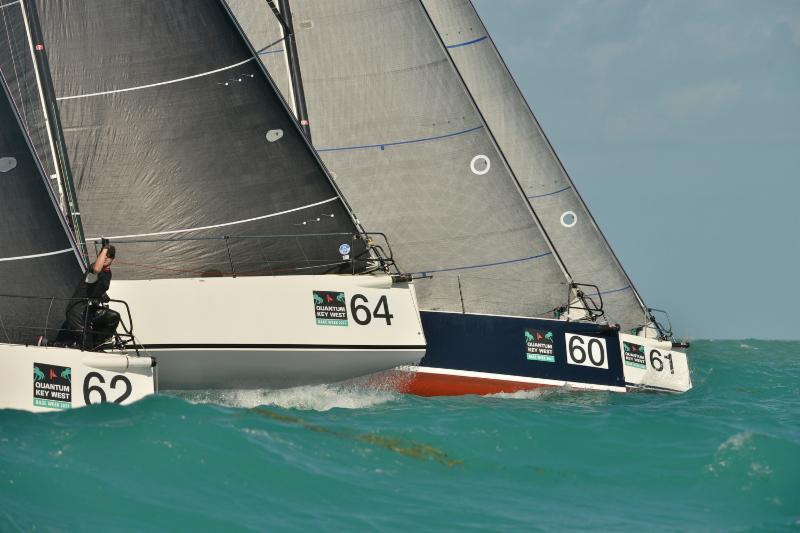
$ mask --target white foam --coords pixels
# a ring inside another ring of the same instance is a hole
[[[401,395],[396,393],[335,385],[315,385],[287,389],[271,390],[267,389],[253,390],[222,390],[186,392],[182,391],[170,392],[193,403],[214,403],[231,407],[248,408],[269,405],[290,409],[325,411],[336,408],[353,409],[362,409],[372,407],[399,399]]]

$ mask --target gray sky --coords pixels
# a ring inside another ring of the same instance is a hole
[[[650,306],[669,309],[677,334],[698,338],[800,339],[800,209],[800,0],[474,0],[475,5],[551,142],[632,279]]]

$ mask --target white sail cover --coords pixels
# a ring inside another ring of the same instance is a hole
[[[422,0],[451,57],[498,143],[560,256],[575,281],[597,284],[603,296],[604,307],[610,321],[620,323],[626,329],[646,323],[642,302],[569,177],[511,75],[470,0]],[[562,215],[572,212],[574,224],[562,224]]]
[[[411,272],[432,274],[435,278],[416,284],[422,309],[528,316],[545,316],[567,300],[566,277],[536,223],[526,199],[500,155],[420,3],[394,0],[347,0],[335,1],[291,0],[291,9],[313,142],[362,223],[385,229],[402,268]],[[229,3],[257,49],[277,39],[268,22],[274,16],[262,0],[236,0]]]

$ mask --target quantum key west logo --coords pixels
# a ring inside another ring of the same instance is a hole
[[[625,365],[641,369],[646,369],[646,363],[645,359],[644,346],[623,341],[623,357]]]
[[[33,405],[37,406],[60,409],[69,409],[72,407],[71,396],[71,368],[34,362],[33,370]]]
[[[348,326],[346,299],[344,292],[326,291],[318,291],[314,290],[313,294],[316,322],[317,325],[343,326]]]
[[[553,332],[525,328],[526,358],[532,361],[555,362],[553,350]]]

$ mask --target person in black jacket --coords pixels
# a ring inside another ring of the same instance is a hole
[[[101,249],[97,257],[86,273],[73,295],[73,300],[67,308],[66,320],[56,340],[57,343],[72,344],[79,342],[84,349],[94,349],[112,337],[120,321],[120,317],[118,313],[100,304],[108,302],[109,298],[107,294],[112,278],[111,265],[115,258],[115,247],[104,237],[101,241]],[[86,325],[84,337],[84,321]]]

